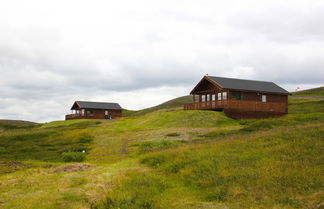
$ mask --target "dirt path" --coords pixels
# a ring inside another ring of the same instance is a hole
[[[126,139],[123,139],[123,142],[120,153],[121,157],[125,157],[127,155],[128,151],[128,142],[129,142],[128,138],[124,138]]]

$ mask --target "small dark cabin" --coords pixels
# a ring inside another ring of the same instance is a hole
[[[183,105],[185,110],[215,110],[222,111],[229,117],[237,119],[252,118],[259,118],[276,117],[284,115],[288,113],[288,98],[289,92],[272,82],[239,79],[220,77],[208,76],[204,76],[190,93],[193,97],[193,103]]]
[[[92,102],[86,101],[75,101],[72,107],[71,108],[72,114],[66,115],[65,119],[67,120],[72,119],[114,119],[118,118],[122,116],[122,110],[121,106],[117,103]]]

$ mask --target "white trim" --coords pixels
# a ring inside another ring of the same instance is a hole
[[[262,103],[263,102],[267,102],[267,96],[266,95],[262,95],[261,98]]]
[[[222,100],[222,93],[218,93],[218,100]]]
[[[227,92],[222,92],[222,98],[223,100],[227,100]]]

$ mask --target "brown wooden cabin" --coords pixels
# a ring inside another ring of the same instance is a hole
[[[288,113],[288,98],[289,92],[272,82],[239,79],[220,77],[208,76],[204,76],[190,93],[193,97],[193,103],[183,105],[185,110],[215,110],[222,111],[229,117],[237,119],[252,118],[262,118],[282,116]]]
[[[86,101],[75,101],[72,107],[71,108],[72,114],[70,114],[66,115],[65,119],[67,120],[74,119],[114,119],[118,118],[122,116],[122,110],[121,106],[117,103],[92,102]]]

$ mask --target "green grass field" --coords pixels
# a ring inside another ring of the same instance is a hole
[[[319,208],[324,207],[324,168],[323,164],[324,154],[324,100],[295,98],[289,98],[289,115],[279,118],[256,120],[235,120],[228,118],[221,112],[205,111],[183,111],[178,106],[188,102],[188,97],[174,100],[161,106],[136,112],[128,112],[129,117],[116,121],[81,120],[61,121],[22,127],[12,126],[0,129],[0,208],[110,208],[130,209],[177,208],[181,209],[212,208],[262,208],[266,209]]]
[[[315,88],[306,90],[298,91],[293,93],[293,96],[298,96],[315,97],[324,97],[324,87],[318,87],[320,88]]]

